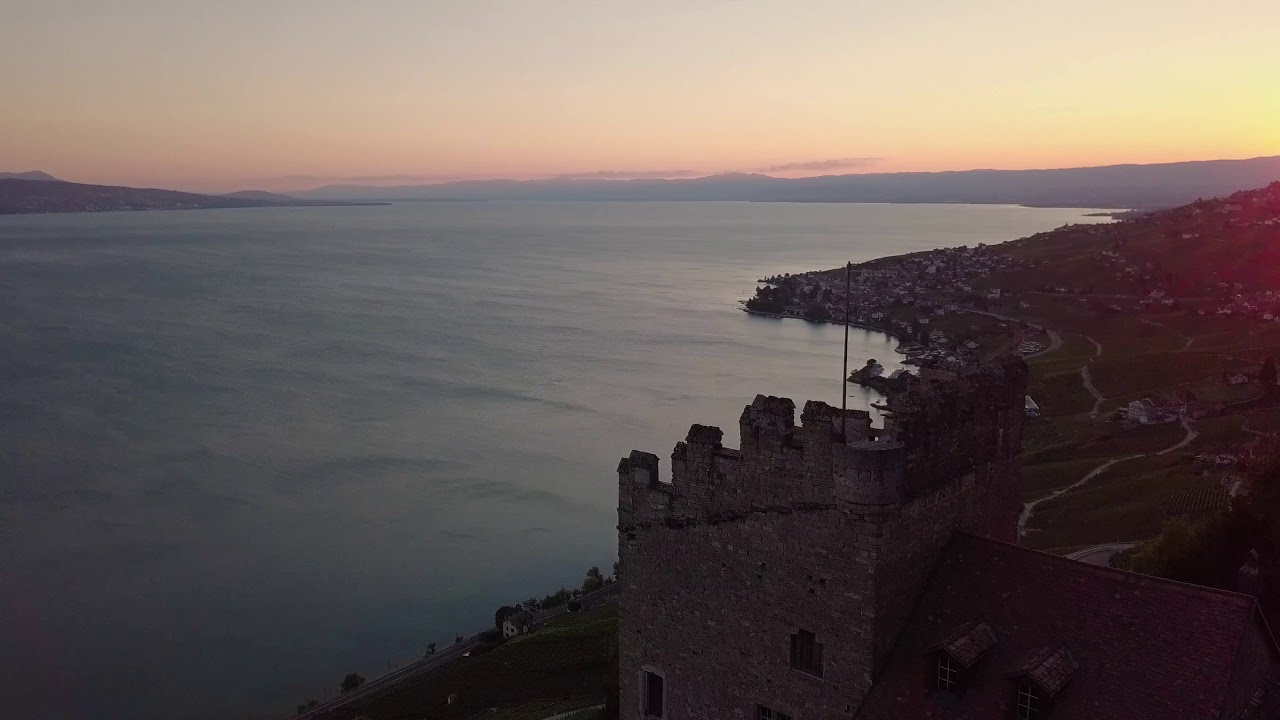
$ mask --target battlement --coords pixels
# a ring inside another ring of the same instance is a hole
[[[765,702],[804,717],[847,717],[872,688],[947,545],[957,531],[1010,541],[1016,538],[1018,463],[1027,371],[1021,361],[1014,359],[962,372],[936,373],[888,382],[884,430],[875,430],[866,411],[842,412],[822,402],[806,402],[796,421],[796,404],[785,398],[758,395],[739,416],[739,449],[726,448],[721,428],[695,424],[673,450],[670,481],[659,479],[656,455],[634,451],[619,464],[619,558],[622,583],[619,660],[623,718],[639,719],[646,670],[662,675],[671,706],[687,708],[690,716],[713,718],[741,716],[744,702]],[[823,647],[823,691],[791,668],[792,648],[802,630]]]
[[[754,511],[852,504],[882,506],[901,504],[969,475],[986,475],[1012,464],[1020,446],[1027,370],[1021,361],[1015,358],[954,376],[913,378],[886,401],[886,428],[877,432],[865,410],[847,410],[841,423],[841,410],[819,401],[806,402],[797,427],[792,399],[758,395],[739,417],[739,449],[724,448],[721,428],[695,424],[673,450],[670,482],[659,479],[657,456],[635,451],[619,465],[619,495],[623,524],[640,523],[685,524],[701,520],[730,518]]]

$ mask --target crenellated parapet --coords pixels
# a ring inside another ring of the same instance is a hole
[[[883,465],[881,447],[877,447],[869,413],[859,410],[847,410],[842,424],[840,410],[814,400],[805,404],[798,427],[795,423],[795,404],[790,399],[759,395],[740,415],[739,449],[725,448],[720,428],[694,424],[684,441],[677,443],[672,454],[670,482],[660,479],[656,455],[636,451],[619,463],[620,513],[621,522],[683,524],[700,520],[734,517],[750,511],[831,505],[839,501],[893,503],[893,494],[886,488],[901,486],[900,481],[872,480],[873,468]],[[874,490],[855,491],[851,488],[866,480]],[[840,480],[840,476],[847,473],[852,480]]]
[[[1027,370],[1021,361],[1015,358],[966,372],[913,379],[886,400],[886,429],[875,430],[867,411],[846,411],[842,424],[840,410],[820,401],[806,402],[796,425],[796,404],[788,398],[758,395],[739,417],[739,449],[725,447],[721,428],[695,424],[672,452],[670,481],[659,479],[657,456],[636,451],[619,464],[620,510],[627,522],[679,524],[737,516],[750,511],[845,504],[884,506],[904,502],[967,475],[996,476],[1013,464],[1020,447]]]

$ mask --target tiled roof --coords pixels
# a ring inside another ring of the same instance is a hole
[[[971,666],[996,644],[996,638],[994,632],[986,622],[969,622],[950,635],[938,648],[947,652],[967,668]]]
[[[957,533],[946,549],[858,716],[863,719],[934,718],[977,720],[1011,718],[1016,675],[1027,675],[1053,696],[1047,720],[1090,719],[1126,720],[1239,717],[1277,658],[1276,647],[1252,597],[1091,565],[984,538]],[[928,688],[935,671],[933,650],[943,647],[965,624],[990,626],[997,642],[966,674],[967,689],[956,701]]]
[[[1044,645],[1031,651],[1008,672],[1006,676],[1026,676],[1033,680],[1051,696],[1056,695],[1066,684],[1078,666],[1068,650],[1060,646]]]

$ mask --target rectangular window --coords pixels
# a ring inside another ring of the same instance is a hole
[[[950,656],[945,652],[938,653],[937,676],[937,689],[954,693],[958,685],[958,669],[955,663]]]
[[[1041,717],[1041,699],[1030,682],[1024,680],[1019,683],[1015,717],[1019,720],[1036,720]]]
[[[791,716],[786,714],[769,708],[762,705],[757,705],[757,716],[756,720],[793,720]]]
[[[644,713],[647,718],[664,718],[664,678],[654,673],[644,672]]]
[[[816,642],[815,634],[804,630],[801,630],[791,636],[791,667],[822,678],[822,644]]]

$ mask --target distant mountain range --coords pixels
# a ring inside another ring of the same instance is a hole
[[[1280,156],[1263,158],[1042,170],[974,170],[970,171],[856,174],[787,179],[758,174],[725,174],[692,179],[641,179],[627,180],[573,179],[464,181],[425,185],[374,186],[364,185],[332,185],[292,194],[302,198],[357,200],[615,200],[826,202],[937,203],[1013,204],[1053,207],[1128,208],[1163,208],[1263,185],[1280,178]]]
[[[462,181],[423,185],[332,185],[287,195],[251,189],[219,196],[167,190],[81,184],[63,181],[41,171],[0,174],[0,214],[372,204],[409,200],[744,201],[769,202],[1014,204],[1047,207],[1122,208],[1155,209],[1178,206],[1200,198],[1219,197],[1280,179],[1280,156],[1262,158],[1040,170],[986,170],[838,175],[791,179],[758,174],[723,174],[691,179],[571,179]]]
[[[0,180],[24,180],[47,181],[58,181],[58,179],[46,173],[39,171],[17,172],[16,173],[4,172],[0,172]]]
[[[246,190],[224,194],[222,197],[264,201],[269,202],[285,204],[299,204],[306,203],[307,201],[288,195],[265,191],[253,190]]]
[[[0,214],[72,213],[78,212],[201,209],[296,206],[333,206],[379,204],[293,198],[288,196],[256,191],[249,191],[217,196],[166,190],[82,184],[62,181],[40,172],[0,173]]]

